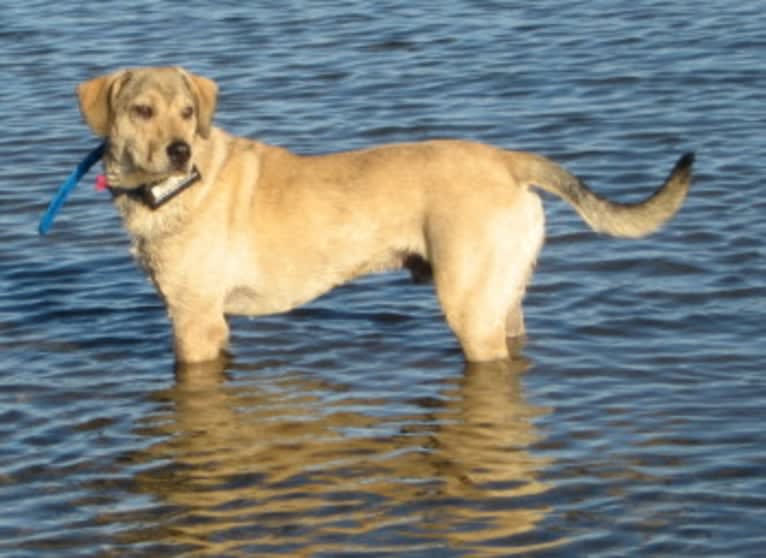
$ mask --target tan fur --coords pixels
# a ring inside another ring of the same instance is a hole
[[[443,312],[470,362],[509,358],[506,338],[523,335],[522,297],[544,237],[544,218],[541,201],[532,186],[549,190],[569,201],[593,228],[618,236],[640,236],[655,230],[678,210],[689,186],[691,157],[684,158],[660,190],[641,204],[621,205],[600,198],[564,169],[542,157],[471,142],[447,140],[393,145],[322,156],[299,156],[284,149],[230,135],[211,125],[218,90],[212,81],[176,68],[129,69],[80,84],[77,92],[85,120],[96,134],[109,137],[109,148],[104,162],[109,183],[118,189],[114,199],[135,242],[135,252],[166,303],[173,323],[177,358],[184,363],[216,359],[229,339],[225,314],[261,315],[289,310],[312,299],[335,286],[366,273],[410,267],[420,276],[431,270]],[[202,180],[154,211],[126,192],[175,174],[186,174],[193,163],[201,172]],[[179,140],[191,146],[191,159],[180,167],[170,161],[166,147]]]

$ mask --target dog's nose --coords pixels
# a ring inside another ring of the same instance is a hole
[[[191,155],[191,149],[188,143],[180,140],[179,141],[175,141],[168,145],[166,152],[171,162],[175,165],[179,167],[185,164],[189,159]]]

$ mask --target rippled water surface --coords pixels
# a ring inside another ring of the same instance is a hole
[[[9,557],[96,556],[760,556],[766,543],[766,394],[764,346],[765,275],[766,18],[762,2],[534,2],[517,8],[501,2],[223,2],[34,2],[0,6],[0,166],[0,555]],[[404,274],[381,275],[354,282],[287,316],[233,320],[233,360],[224,370],[174,370],[169,326],[162,305],[129,256],[129,243],[109,202],[85,180],[65,207],[50,236],[38,238],[35,224],[57,186],[95,142],[81,122],[72,91],[77,82],[121,66],[177,63],[218,80],[221,90],[217,123],[231,131],[304,152],[332,151],[377,143],[450,136],[543,152],[560,160],[602,193],[621,200],[635,200],[660,183],[681,151],[697,151],[696,179],[688,201],[672,225],[648,239],[629,241],[597,237],[562,201],[547,198],[548,239],[526,302],[528,341],[512,365],[466,367],[428,286],[412,285]]]

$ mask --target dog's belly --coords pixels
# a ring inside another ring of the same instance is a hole
[[[233,315],[257,316],[287,312],[315,298],[331,288],[329,286],[317,292],[302,292],[298,293],[272,290],[262,290],[247,286],[238,286],[229,290],[224,299],[224,314]]]
[[[224,313],[230,315],[244,315],[253,316],[286,312],[326,292],[350,279],[373,272],[385,271],[405,268],[410,272],[414,283],[426,283],[432,281],[433,273],[430,261],[415,253],[398,253],[384,261],[377,261],[368,268],[364,266],[336,277],[329,277],[316,281],[323,276],[319,273],[311,274],[315,281],[303,283],[304,289],[293,288],[286,291],[271,289],[267,286],[257,289],[251,286],[238,286],[230,289],[224,299]]]

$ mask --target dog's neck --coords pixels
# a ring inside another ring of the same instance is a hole
[[[144,186],[132,188],[128,188],[117,186],[110,186],[113,202],[121,215],[124,226],[136,242],[136,246],[163,238],[167,238],[185,227],[192,214],[191,208],[193,204],[188,195],[179,195],[185,189],[190,194],[194,192],[189,185],[178,190],[175,195],[165,198],[166,202],[153,207],[147,198],[149,190]],[[149,186],[149,188],[163,188],[163,182]],[[198,172],[196,182],[201,182]],[[155,192],[155,196],[159,196],[159,192]]]
[[[108,187],[114,197],[125,196],[145,205],[151,209],[156,210],[170,201],[184,190],[192,186],[201,179],[201,175],[196,166],[193,166],[189,172],[185,175],[179,176],[174,175],[158,182],[143,184],[134,188],[125,188],[110,184]]]
[[[204,171],[197,165],[191,165],[189,172],[183,175],[171,176],[157,182],[139,183],[123,173],[122,162],[108,151],[103,160],[106,179],[113,202],[121,215],[124,226],[137,243],[166,237],[183,227],[190,217],[188,209],[195,202],[189,198],[198,197],[190,194],[201,187]]]

